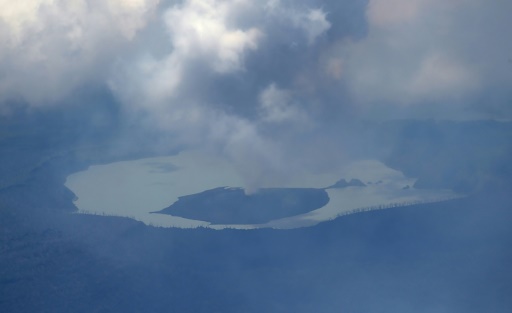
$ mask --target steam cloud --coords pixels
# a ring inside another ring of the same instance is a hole
[[[371,0],[363,7],[360,1],[319,1],[188,0],[178,1],[141,0],[28,0],[20,2],[0,0],[0,110],[5,113],[10,102],[23,102],[32,109],[73,103],[73,91],[90,86],[106,86],[115,95],[125,116],[172,135],[175,142],[193,147],[202,146],[226,157],[237,165],[246,178],[248,189],[254,189],[266,179],[292,179],[292,173],[300,170],[317,169],[341,156],[337,148],[325,143],[336,136],[336,126],[354,118],[408,117],[463,118],[512,118],[512,112],[512,43],[506,36],[511,23],[507,13],[512,11],[512,2],[503,1],[461,0]]]

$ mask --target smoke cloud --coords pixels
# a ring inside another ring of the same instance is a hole
[[[204,147],[231,160],[245,175],[249,188],[255,188],[265,179],[290,179],[296,171],[317,170],[339,160],[344,150],[331,142],[340,140],[341,128],[351,120],[411,117],[457,118],[491,118],[510,119],[512,115],[512,42],[505,37],[511,23],[507,13],[512,11],[512,4],[505,1],[457,0],[381,0],[319,1],[192,0],[174,1],[142,0],[29,0],[18,2],[0,0],[0,106],[3,112],[10,102],[23,103],[31,109],[62,105],[73,106],[76,91],[98,86],[107,88],[114,96],[124,118],[161,132],[176,145]]]

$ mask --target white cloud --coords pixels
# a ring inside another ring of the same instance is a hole
[[[413,107],[424,104],[438,105],[437,110],[432,110],[433,116],[446,117],[443,107],[450,106],[455,114],[464,114],[475,109],[475,95],[503,84],[498,80],[505,79],[512,83],[512,79],[499,74],[498,64],[503,64],[512,45],[498,34],[509,26],[508,18],[501,12],[512,9],[512,2],[486,3],[476,0],[455,0],[451,1],[431,0],[370,0],[366,11],[369,27],[367,36],[357,41],[342,41],[334,49],[343,60],[344,80],[348,85],[355,101],[371,110],[372,107],[388,108],[389,113],[400,111],[404,106],[408,107],[409,113],[414,113]],[[422,114],[420,108],[417,113]]]
[[[111,62],[124,47],[146,23],[158,3],[158,0],[134,0],[130,1],[112,0],[107,1],[93,0],[26,0],[17,2],[0,0],[0,60],[0,70],[10,73],[0,78],[0,100],[20,97],[32,105],[55,103],[64,98],[73,90],[90,81],[102,81],[106,75],[105,65]]]
[[[370,24],[379,27],[388,27],[409,22],[413,22],[418,16],[426,3],[424,0],[370,0],[367,11],[368,20]],[[438,0],[430,0],[434,2]]]
[[[242,2],[235,0],[228,1],[208,0],[188,0],[183,3],[175,5],[167,9],[163,15],[163,22],[171,49],[164,55],[160,57],[153,56],[149,53],[135,61],[129,60],[122,64],[118,74],[110,80],[110,85],[116,93],[123,101],[136,109],[143,108],[158,116],[164,111],[173,111],[191,101],[187,97],[188,83],[194,84],[194,69],[201,68],[203,75],[208,75],[212,72],[219,74],[227,74],[244,70],[244,57],[247,52],[258,49],[257,45],[262,33],[257,28],[251,27],[244,29],[229,24],[230,19]]]
[[[174,140],[192,145],[211,145],[240,165],[259,164],[246,170],[248,179],[255,187],[259,172],[283,170],[291,172],[290,155],[316,154],[327,146],[301,150],[303,138],[312,133],[323,139],[325,116],[334,124],[352,113],[352,102],[365,109],[353,112],[371,113],[376,107],[393,115],[407,110],[422,117],[426,105],[432,105],[431,116],[446,117],[444,106],[450,106],[454,115],[465,113],[470,106],[463,103],[487,92],[494,95],[496,112],[503,108],[498,102],[510,95],[512,46],[504,30],[510,28],[509,15],[512,5],[511,1],[455,0],[371,0],[366,9],[367,33],[342,28],[358,27],[333,18],[341,15],[327,10],[340,7],[336,1],[240,0],[186,0],[163,2],[156,0],[34,0],[14,1],[0,0],[0,74],[0,98],[0,102],[10,98],[21,98],[34,106],[61,102],[75,90],[89,84],[109,86],[127,114],[136,119],[142,117],[148,125],[173,135]],[[472,104],[472,111],[482,110],[483,104]],[[304,158],[296,157],[298,163],[304,163]]]
[[[108,0],[106,2],[108,6],[111,18],[124,36],[129,39],[132,39],[135,35],[137,31],[145,26],[148,16],[156,7],[160,0]]]
[[[224,73],[238,70],[243,68],[243,56],[246,51],[257,49],[257,43],[262,34],[260,30],[256,28],[243,29],[228,25],[228,21],[234,8],[240,1],[235,0],[229,1],[207,0],[188,0],[181,6],[176,6],[168,10],[165,15],[165,21],[169,31],[174,48],[174,54],[182,58],[204,58],[217,72]]]
[[[315,9],[305,7],[299,10],[293,7],[283,4],[278,0],[268,0],[265,6],[265,9],[268,15],[301,31],[305,36],[309,45],[313,45],[317,39],[319,37],[326,33],[331,28],[331,24],[327,18],[327,13],[322,10],[317,8]]]
[[[319,9],[311,9],[306,12],[297,14],[294,19],[297,26],[302,29],[306,33],[308,41],[310,45],[314,43],[318,37],[325,33],[331,26],[330,22],[326,18],[326,13]]]
[[[453,11],[475,2],[474,0],[370,0],[368,4],[366,13],[369,23],[374,27],[383,28],[404,27],[408,25],[416,25],[421,19],[430,18],[435,14],[448,14],[452,15]]]
[[[303,8],[297,9],[283,4],[279,1],[259,2],[248,0],[191,0],[159,6],[159,0],[28,0],[15,2],[0,0],[0,60],[0,70],[9,74],[0,78],[0,102],[11,98],[22,99],[32,105],[43,105],[58,102],[70,95],[74,90],[90,83],[101,85],[107,82],[121,98],[130,102],[132,97],[139,99],[146,97],[157,99],[161,102],[176,97],[177,90],[183,87],[183,82],[192,77],[190,67],[201,68],[221,75],[244,71],[246,56],[259,50],[260,42],[266,38],[267,22],[285,21],[284,25],[300,30],[309,44],[313,45],[317,38],[326,32],[330,25],[323,10]],[[149,33],[144,35],[150,37],[144,40],[136,35],[151,21],[159,18],[168,35],[168,43],[172,50],[155,54],[140,44],[147,42],[154,44]],[[138,60],[133,57],[136,50],[140,51]]]
[[[292,102],[292,96],[289,91],[280,89],[273,83],[268,86],[265,90],[263,90],[260,96],[260,114],[263,121],[272,123],[291,122],[305,122],[306,118],[305,115],[298,106],[298,105]]]
[[[450,58],[444,55],[436,54],[430,54],[423,59],[408,88],[414,96],[421,96],[428,97],[428,95],[443,93],[450,93],[454,95],[458,93],[463,93],[470,89],[475,89],[478,85],[476,74],[474,73],[466,66],[459,64],[455,57]]]
[[[14,2],[6,0],[1,0],[0,3],[1,10],[0,11],[0,19],[5,27],[2,28],[2,34],[7,41],[7,46],[12,48],[14,46],[18,45],[24,38],[27,32],[31,30],[34,31],[40,30],[44,27],[42,19],[38,13],[41,8],[45,6],[53,5],[54,0],[34,0]]]

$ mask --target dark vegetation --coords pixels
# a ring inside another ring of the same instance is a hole
[[[205,221],[217,224],[257,224],[269,222],[272,220],[306,213],[326,205],[330,199],[324,189],[306,188],[263,188],[252,194],[246,194],[243,188],[229,188],[219,187],[196,194],[183,196],[170,206],[156,213],[170,214],[176,216]]]
[[[0,312],[312,312],[509,312],[512,307],[512,217],[509,166],[511,125],[493,122],[477,124],[422,122],[406,122],[381,126],[389,131],[389,164],[419,177],[418,186],[457,186],[472,193],[466,198],[438,203],[355,214],[313,227],[285,231],[266,229],[252,231],[195,229],[191,230],[151,228],[131,219],[73,214],[72,195],[63,185],[66,175],[90,164],[139,156],[128,150],[119,155],[109,154],[96,139],[78,141],[72,131],[62,134],[59,123],[47,124],[36,131],[32,128],[43,123],[37,120],[15,125],[3,121],[0,132],[2,187],[0,191]],[[437,148],[432,132],[444,138]],[[478,150],[488,148],[488,155]],[[108,128],[101,131],[113,135]],[[482,131],[470,130],[481,126]]]

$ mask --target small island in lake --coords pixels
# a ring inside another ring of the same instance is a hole
[[[195,194],[179,197],[177,201],[170,206],[154,213],[166,214],[191,219],[205,221],[215,224],[262,224],[276,219],[288,217],[309,212],[324,206],[329,202],[328,194],[324,189],[310,188],[263,188],[252,194],[246,194],[243,188],[218,187]]]

